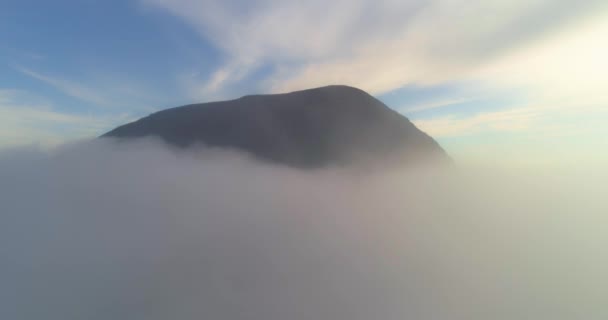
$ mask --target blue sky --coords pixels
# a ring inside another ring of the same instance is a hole
[[[0,148],[29,144],[51,145],[95,136],[117,125],[170,106],[237,97],[245,94],[285,92],[330,84],[348,84],[364,89],[413,120],[420,128],[435,136],[454,157],[473,161],[531,163],[561,162],[566,164],[608,160],[605,123],[608,118],[608,97],[604,78],[608,71],[608,10],[605,1],[519,0],[494,0],[481,3],[453,0],[370,1],[366,0],[307,1],[243,0],[220,1],[216,0],[50,1],[4,0],[0,6]]]

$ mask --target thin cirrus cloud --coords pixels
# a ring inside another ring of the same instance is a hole
[[[444,145],[450,146],[451,155],[462,161],[467,162],[508,165],[567,167],[604,166],[608,158],[608,142],[605,138],[608,132],[604,123],[608,116],[608,110],[604,107],[596,105],[575,107],[567,105],[560,106],[552,105],[525,105],[504,110],[479,112],[468,116],[459,116],[455,113],[431,118],[414,120],[416,126],[442,141]]]
[[[95,136],[107,128],[131,119],[127,112],[114,115],[99,115],[76,113],[71,113],[55,110],[52,103],[25,91],[12,89],[0,89],[0,117],[2,124],[0,131],[0,147],[5,148],[28,144],[56,145],[77,137]]]
[[[43,74],[21,66],[18,66],[14,68],[23,74],[35,79],[43,82],[55,88],[61,92],[71,97],[98,105],[107,105],[109,102],[103,97],[96,92],[96,91],[81,84],[68,80]]]
[[[508,110],[489,111],[481,112],[464,117],[449,113],[430,119],[420,119],[415,122],[430,133],[437,136],[454,136],[491,131],[524,131],[532,134],[541,129],[543,135],[551,138],[558,137],[563,138],[563,133],[585,132],[587,136],[584,140],[593,139],[603,135],[605,128],[593,119],[605,119],[606,115],[605,107],[608,102],[608,97],[605,93],[603,77],[608,71],[608,66],[604,57],[608,56],[608,46],[602,39],[602,35],[608,34],[608,25],[607,20],[597,18],[553,36],[533,45],[511,53],[482,69],[476,76],[478,80],[491,79],[494,88],[524,88],[527,92],[527,101]],[[579,125],[576,129],[572,128],[573,123]],[[427,107],[423,105],[417,109],[423,109]],[[430,103],[429,107],[436,106]]]
[[[92,107],[100,107],[116,109],[122,105],[127,105],[134,111],[145,111],[149,112],[154,110],[152,106],[159,101],[163,101],[164,95],[149,89],[146,85],[131,79],[126,75],[119,72],[105,72],[98,71],[90,77],[86,79],[82,77],[65,77],[38,71],[21,65],[17,65],[12,67],[17,71],[31,78],[41,82],[53,88],[62,94],[88,104]]]
[[[521,108],[517,109],[512,109],[504,111],[488,112],[477,114],[464,118],[458,118],[452,115],[431,119],[416,121],[416,125],[428,132],[432,135],[437,137],[450,136],[457,134],[471,134],[490,129],[496,131],[516,131],[527,128],[538,116],[538,112],[530,108]]]
[[[74,101],[44,97],[32,90],[0,88],[0,149],[26,144],[57,145],[72,140],[93,137],[125,122],[134,120],[139,116],[155,111],[154,104],[163,101],[158,94],[121,76],[96,74],[93,80],[85,80],[47,74],[19,65],[13,65],[13,69],[54,89],[62,97],[69,97]]]
[[[244,79],[242,72],[250,72],[256,64],[270,63],[276,66],[277,71],[264,79],[270,91],[286,91],[334,83],[342,83],[354,85],[376,94],[387,92],[409,84],[432,85],[456,80],[475,75],[477,70],[493,63],[509,51],[525,46],[528,42],[542,38],[568,24],[582,19],[602,6],[602,1],[588,1],[581,3],[566,1],[494,1],[475,3],[456,1],[334,1],[255,1],[244,3],[239,2],[180,0],[176,1],[142,0],[145,4],[163,9],[184,20],[197,30],[204,37],[226,53],[226,64],[218,68],[215,74],[199,85],[208,91]]]

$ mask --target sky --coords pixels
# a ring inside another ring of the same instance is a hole
[[[417,126],[437,139],[455,160],[491,164],[572,166],[608,162],[608,93],[604,79],[608,68],[608,1],[525,0],[462,1],[458,0],[337,0],[333,1],[221,0],[104,0],[55,1],[5,0],[0,4],[0,149],[33,144],[47,146],[94,137],[124,123],[161,109],[191,103],[233,98],[252,93],[279,93],[332,84],[344,84],[362,88],[412,120]]]

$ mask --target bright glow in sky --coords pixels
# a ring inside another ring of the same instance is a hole
[[[112,127],[160,109],[188,103],[230,98],[250,93],[283,92],[331,84],[349,84],[364,89],[413,120],[421,128],[433,136],[458,160],[480,162],[554,165],[593,164],[608,161],[607,143],[608,97],[604,78],[608,71],[608,5],[607,1],[539,0],[499,0],[476,2],[456,0],[419,0],[399,1],[343,0],[329,1],[226,0],[56,1],[51,2],[7,0],[0,7],[0,148],[31,143],[54,144],[98,135]]]

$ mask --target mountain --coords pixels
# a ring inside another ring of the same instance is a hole
[[[134,122],[119,126],[101,137],[130,138],[149,136],[159,136],[167,143],[184,148],[199,143],[214,147],[227,147],[245,151],[260,159],[295,167],[308,168],[350,164],[362,161],[395,161],[399,162],[444,161],[449,159],[443,149],[429,136],[417,128],[405,117],[389,108],[380,101],[360,89],[346,86],[328,86],[283,94],[251,95],[232,100],[188,105],[159,111]]]

